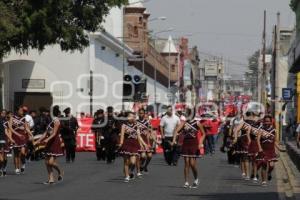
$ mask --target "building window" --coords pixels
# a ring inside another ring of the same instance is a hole
[[[174,72],[176,71],[175,65],[172,65],[171,67],[171,71]]]
[[[138,27],[136,26],[134,26],[134,30],[133,33],[134,37],[138,37]]]

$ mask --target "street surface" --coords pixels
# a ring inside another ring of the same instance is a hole
[[[50,186],[41,184],[46,180],[46,170],[43,161],[37,162],[32,162],[27,165],[26,173],[23,175],[12,175],[12,162],[9,158],[9,176],[0,179],[0,200],[58,200],[62,199],[85,200],[99,199],[114,200],[131,200],[135,199],[152,200],[213,200],[279,200],[276,184],[276,177],[268,187],[264,188],[257,184],[241,180],[240,175],[240,170],[233,166],[227,165],[225,154],[218,153],[214,156],[207,156],[203,159],[199,160],[198,164],[200,171],[200,185],[198,189],[186,189],[182,188],[183,182],[183,160],[181,159],[178,167],[171,167],[166,165],[161,155],[156,155],[151,164],[150,169],[150,173],[141,179],[135,180],[129,183],[123,183],[122,166],[122,160],[118,158],[115,164],[111,165],[96,161],[94,153],[78,153],[76,163],[72,164],[65,164],[64,160],[60,158],[60,163],[63,167],[65,173],[64,182]]]

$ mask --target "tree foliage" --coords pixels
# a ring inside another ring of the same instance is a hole
[[[299,0],[291,0],[290,2],[290,6],[293,11],[296,11],[297,9],[297,5],[298,7]]]
[[[248,66],[249,70],[251,70],[254,75],[257,75],[258,73],[259,57],[260,55],[260,50],[257,50],[253,55],[248,58]]]
[[[127,0],[0,0],[0,59],[12,50],[22,53],[26,52],[31,48],[37,49],[41,51],[48,45],[59,44],[62,50],[66,51],[71,50],[83,50],[89,43],[87,32],[94,32],[99,30],[101,24],[111,8],[115,6],[120,6],[127,3]]]
[[[257,76],[259,72],[258,70],[259,64],[260,50],[258,50],[254,52],[248,59],[248,69],[250,70],[252,75]],[[271,54],[272,52],[272,51],[271,47],[267,47],[269,48],[266,48],[266,54]]]

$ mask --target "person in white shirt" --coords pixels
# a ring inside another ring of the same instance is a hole
[[[31,131],[32,130],[34,126],[34,121],[32,117],[28,112],[28,108],[25,106],[23,106],[23,109],[25,113],[25,120],[28,124]]]
[[[28,108],[29,107],[23,106],[23,108],[25,116],[25,120],[28,125],[30,131],[32,131],[31,133],[34,134],[33,132],[34,126],[35,125],[34,120],[32,114],[31,116],[32,111],[30,111],[30,114]],[[27,151],[26,158],[29,162],[30,159],[33,159],[34,149],[34,147],[32,141],[28,141],[27,146]],[[23,168],[25,168],[25,164],[23,164]]]
[[[179,156],[179,152],[177,147],[175,146],[172,147],[173,135],[177,128],[180,124],[180,120],[178,116],[175,115],[173,111],[172,106],[168,106],[166,114],[161,120],[160,125],[161,135],[163,142],[164,156],[166,161],[168,165],[172,165],[172,164],[176,167]]]

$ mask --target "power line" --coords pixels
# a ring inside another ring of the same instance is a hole
[[[184,31],[178,30],[180,31],[175,31],[173,32],[180,33],[190,33],[190,34],[189,38],[190,37],[197,35],[212,35],[219,36],[236,37],[241,37],[254,38],[258,38],[262,35],[258,34],[254,34],[240,33],[228,33],[212,32],[192,32],[192,31],[190,32],[186,30]]]
[[[248,67],[248,64],[242,63],[238,61],[233,60],[228,58],[221,57],[221,56],[211,54],[211,53],[199,51],[199,54],[205,55],[207,56],[216,58],[221,59],[227,62],[232,64],[241,66]]]

